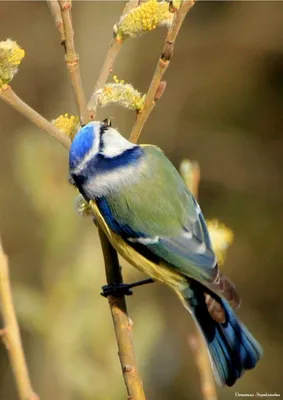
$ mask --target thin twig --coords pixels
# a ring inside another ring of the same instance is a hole
[[[2,247],[1,238],[0,240],[0,297],[2,314],[5,328],[1,329],[0,335],[8,352],[9,357],[13,372],[19,396],[21,400],[39,400],[39,398],[33,391],[21,342],[19,328],[12,299],[11,288],[9,277],[8,264],[7,256],[5,254]]]
[[[64,30],[63,23],[60,6],[58,1],[56,0],[47,0],[48,5],[53,16],[56,26],[58,28],[60,35],[61,39],[61,43],[65,48],[65,34]]]
[[[206,344],[199,330],[197,330],[195,334],[189,336],[188,341],[191,349],[194,355],[198,369],[200,377],[201,392],[204,400],[217,400],[217,394],[215,382],[208,353]],[[198,196],[200,177],[200,168],[197,162],[191,162],[191,169],[189,173],[184,178],[185,182],[190,189],[192,193],[197,200]]]
[[[168,67],[173,54],[173,50],[175,41],[186,15],[191,8],[194,4],[194,0],[184,0],[180,8],[176,12],[172,26],[169,28],[168,32],[160,59],[158,61],[155,72],[152,79],[149,89],[146,96],[144,105],[140,112],[138,112],[135,124],[134,124],[129,140],[136,144],[138,140],[144,125],[150,114],[155,104],[156,99],[156,93],[157,93],[163,76]]]
[[[96,116],[97,98],[96,94],[99,89],[103,88],[112,70],[115,61],[122,47],[123,41],[113,37],[110,47],[108,51],[102,68],[100,74],[93,91],[90,99],[88,103],[88,108],[90,112],[91,118],[94,120]]]
[[[12,106],[19,112],[41,129],[42,129],[61,143],[67,150],[70,146],[70,140],[67,135],[66,135],[38,113],[32,108],[19,98],[10,86],[6,86],[5,88],[0,90],[0,96],[4,101]]]
[[[128,399],[135,400],[146,400],[141,379],[137,367],[134,351],[132,337],[132,322],[128,319],[126,302],[124,296],[118,297],[108,296],[109,305],[111,310],[118,347],[118,352],[128,397]],[[99,229],[99,234],[104,257],[105,268],[107,281],[108,284],[118,284],[123,283],[121,271],[119,264],[117,253],[112,246],[102,229]]]
[[[62,16],[65,38],[66,52],[65,57],[67,68],[69,72],[71,81],[75,95],[76,102],[80,117],[81,124],[84,125],[89,122],[90,118],[87,108],[87,104],[86,99],[83,88],[82,83],[80,71],[79,60],[78,54],[76,53],[74,41],[74,32],[72,24],[71,8],[72,6],[71,0],[66,1],[62,0],[59,0],[60,7]]]
[[[195,333],[197,334],[189,336],[188,341],[191,349],[194,355],[199,372],[200,378],[200,383],[203,400],[217,400],[217,393],[213,374],[208,355],[207,348],[206,344],[199,331]]]
[[[113,66],[118,55],[123,45],[123,41],[114,37],[112,40],[102,67],[97,81],[94,88],[90,99],[88,103],[88,110],[90,111],[91,119],[95,119],[96,115],[97,103],[97,98],[96,94],[99,89],[103,88],[106,83],[109,76],[113,69]],[[137,0],[129,0],[126,4],[122,13],[122,16],[130,11],[138,5],[139,1]]]

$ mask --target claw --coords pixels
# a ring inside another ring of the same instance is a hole
[[[101,295],[105,297],[111,296],[120,297],[124,295],[131,295],[134,293],[129,289],[136,287],[155,282],[152,278],[149,278],[141,281],[129,284],[123,284],[125,283],[119,284],[115,284],[103,285]]]
[[[124,295],[131,295],[134,293],[129,289],[130,285],[128,284],[110,284],[108,285],[104,285],[102,288],[102,290],[101,295],[105,297],[112,296],[118,297],[122,297]]]

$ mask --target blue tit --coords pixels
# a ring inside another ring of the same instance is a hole
[[[233,283],[219,271],[204,217],[199,205],[184,183],[177,170],[158,147],[150,145],[137,145],[130,142],[120,135],[118,131],[104,123],[96,121],[87,124],[76,135],[71,146],[69,156],[69,171],[74,183],[85,199],[93,204],[99,222],[117,251],[135,266],[155,280],[165,283],[175,291],[183,304],[193,317],[205,339],[215,377],[219,385],[232,386],[245,370],[254,368],[262,355],[261,347],[247,329],[237,318],[232,308],[239,306],[240,301]]]

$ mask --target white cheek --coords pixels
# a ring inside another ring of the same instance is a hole
[[[104,172],[88,179],[87,183],[84,184],[84,190],[86,191],[90,198],[105,196],[111,192],[119,190],[120,187],[129,186],[137,181],[141,178],[141,174],[139,172],[142,167],[132,166],[127,166],[125,167],[121,167],[112,171]]]
[[[109,129],[103,134],[101,141],[102,140],[104,144],[103,153],[104,157],[111,158],[121,155],[124,152],[129,149],[136,147],[137,146],[131,143],[118,133],[115,129],[111,128],[107,128]]]

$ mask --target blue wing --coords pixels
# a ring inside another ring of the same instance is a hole
[[[211,242],[204,218],[200,208],[195,199],[191,195],[195,209],[195,221],[191,218],[187,220],[186,226],[182,227],[177,235],[172,236],[162,235],[162,226],[156,227],[156,235],[152,235],[152,229],[150,234],[143,228],[147,227],[141,223],[139,231],[135,230],[129,225],[128,220],[123,220],[118,213],[113,212],[112,200],[110,202],[105,198],[98,199],[97,204],[108,225],[113,231],[121,236],[131,245],[139,251],[148,255],[149,251],[154,256],[164,260],[183,274],[199,281],[206,281],[211,282],[215,277],[217,273],[216,258],[212,248]]]

